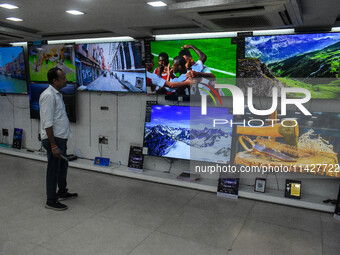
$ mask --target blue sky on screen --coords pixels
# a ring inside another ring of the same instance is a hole
[[[13,57],[16,58],[23,50],[23,48],[21,47],[0,47],[0,66],[4,66],[5,65],[8,63],[13,61]]]
[[[213,119],[225,119],[229,120],[233,118],[233,114],[229,114],[229,108],[207,108],[207,115],[201,115],[201,107],[178,106],[167,106],[153,105],[152,108],[151,118],[151,122],[145,124],[148,126],[164,125],[176,128],[190,128],[190,126],[196,128],[200,128],[204,129],[206,127],[213,128]],[[231,130],[230,125],[226,125],[219,127],[224,130],[229,129]]]

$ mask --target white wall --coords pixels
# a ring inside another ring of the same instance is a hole
[[[76,149],[80,149],[84,158],[92,159],[97,156],[100,156],[98,146],[98,136],[103,135],[109,138],[108,145],[103,145],[103,157],[109,157],[113,163],[127,165],[130,144],[142,145],[144,132],[144,125],[146,101],[151,100],[158,100],[159,104],[173,104],[173,102],[164,100],[164,96],[127,93],[128,94],[122,94],[87,92],[77,92],[76,96],[77,118],[77,123],[71,124],[72,138],[69,139],[68,146],[68,154],[74,154]],[[38,141],[39,121],[30,119],[29,106],[29,99],[28,95],[9,95],[0,97],[0,131],[5,128],[9,129],[9,143],[12,142],[14,128],[24,128],[23,147],[36,150],[40,149],[40,142]],[[303,193],[308,194],[325,196],[331,198],[336,198],[340,182],[340,178],[336,179],[324,178],[317,176],[302,174],[290,174],[283,176],[281,175],[269,174],[267,184],[269,188],[283,190],[285,179],[289,178],[296,179],[302,179],[303,189]],[[314,100],[307,104],[309,111],[340,112],[340,100]],[[159,171],[168,171],[170,165],[168,159],[146,156],[144,164],[144,169],[153,169]],[[184,170],[189,170],[190,165],[189,161],[177,160],[172,164],[171,172],[180,172]],[[242,175],[241,184],[253,185],[256,175]],[[255,106],[259,108],[261,104],[264,108],[271,104],[270,99],[261,99],[261,103],[255,99]],[[227,107],[232,107],[232,98],[223,98],[223,105]],[[205,174],[205,178],[217,179],[218,175],[213,175]],[[101,106],[109,107],[108,111],[99,110]],[[189,105],[189,102],[180,102],[179,105]],[[0,141],[2,140],[2,133],[0,132]],[[9,102],[10,100],[14,106]]]

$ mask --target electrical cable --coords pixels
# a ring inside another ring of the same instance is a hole
[[[21,109],[29,109],[30,106],[26,107],[21,107],[15,106],[13,102],[10,101],[7,95],[5,95],[5,96],[8,101],[14,108]]]
[[[164,173],[170,173],[172,166],[172,164],[177,160],[173,159],[167,159],[165,158],[169,163],[170,164],[169,169],[168,171],[164,171]]]
[[[275,172],[275,177],[277,185],[277,190],[279,190],[279,185],[277,175]]]

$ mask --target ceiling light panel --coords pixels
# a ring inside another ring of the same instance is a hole
[[[0,4],[0,7],[8,9],[17,9],[18,7],[17,6],[5,3],[6,4]]]
[[[152,2],[148,2],[146,3],[154,7],[160,7],[167,6],[167,4],[161,1],[156,1]]]
[[[66,12],[73,15],[82,15],[86,13],[76,10],[67,10]]]

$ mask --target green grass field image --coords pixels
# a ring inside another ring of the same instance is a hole
[[[47,74],[48,70],[56,66],[57,64],[58,63],[53,63],[50,61],[48,61],[47,69],[46,67],[46,63],[44,60],[38,73],[36,70],[35,72],[34,67],[38,57],[36,56],[29,56],[29,59],[30,81],[37,81],[46,82],[48,81],[47,76]],[[66,77],[68,81],[72,82],[76,82],[76,78],[75,65],[72,65],[71,61],[66,59],[64,63],[67,68],[74,70],[74,72],[72,72],[66,73]]]
[[[166,52],[169,56],[170,64],[172,67],[172,61],[174,57],[178,56],[178,54],[182,49],[183,45],[193,45],[204,53],[207,57],[205,64],[216,77],[218,84],[229,84],[236,85],[236,44],[231,44],[231,38],[217,38],[215,39],[198,39],[184,40],[162,41],[155,41],[151,42],[151,51],[154,56],[155,69],[158,67],[158,55],[162,52]],[[191,49],[190,51],[194,61],[198,61],[198,57],[196,53]]]

